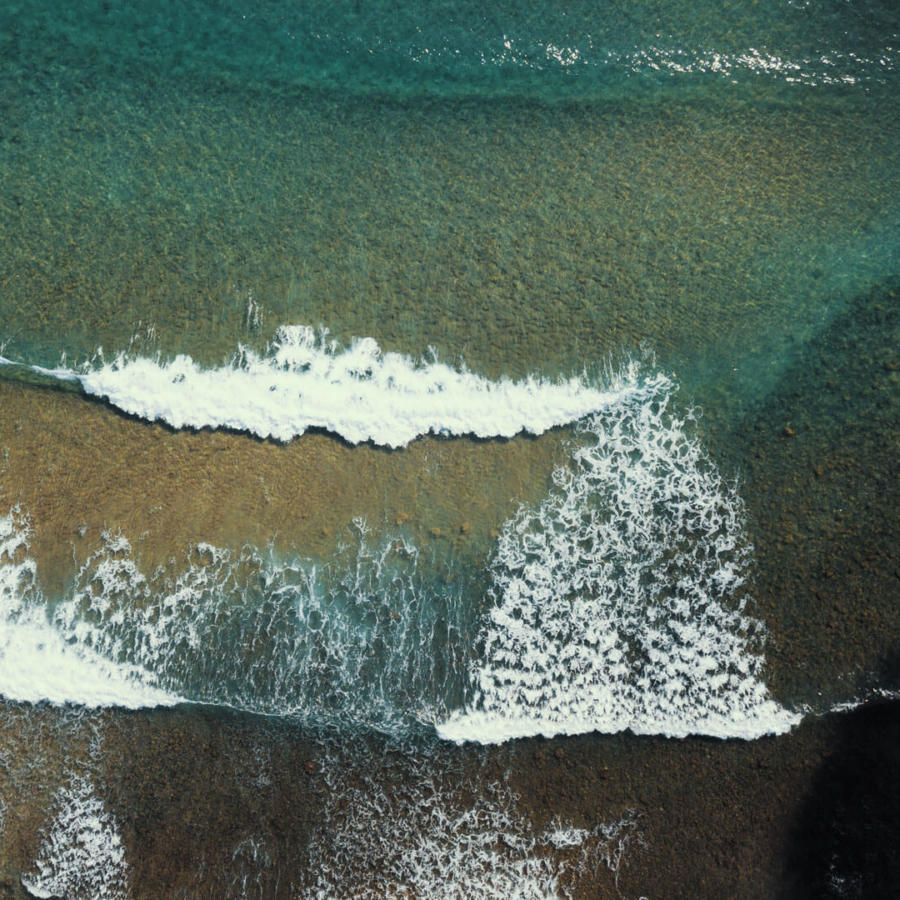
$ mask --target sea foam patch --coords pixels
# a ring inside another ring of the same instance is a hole
[[[619,875],[642,840],[636,815],[629,809],[608,821],[581,828],[558,819],[540,831],[519,811],[515,794],[503,783],[473,786],[457,772],[447,773],[445,763],[420,748],[414,755],[390,755],[374,757],[357,744],[340,751],[328,750],[320,766],[328,797],[317,831],[311,836],[309,865],[305,868],[312,876],[300,895],[311,900],[345,897],[367,900],[385,897],[425,897],[439,900],[474,897],[490,900],[554,900],[570,896],[584,876],[594,885],[607,882],[611,893],[618,885]]]
[[[626,377],[602,390],[580,376],[557,381],[536,377],[515,381],[505,378],[494,381],[462,368],[454,368],[438,361],[418,362],[409,356],[381,350],[373,338],[361,338],[345,349],[307,326],[281,326],[267,352],[261,355],[242,347],[231,365],[205,369],[185,354],[168,361],[121,354],[114,360],[76,372],[66,368],[50,370],[24,366],[35,374],[69,384],[77,382],[86,393],[103,398],[120,409],[144,419],[164,422],[175,428],[224,428],[249,432],[260,437],[288,441],[313,428],[327,430],[354,444],[369,441],[386,447],[400,447],[425,434],[470,435],[482,438],[511,437],[523,431],[536,434],[570,423],[615,401],[637,387]],[[0,363],[23,369],[22,365],[0,359]]]
[[[57,814],[44,832],[43,839],[35,864],[35,871],[22,877],[22,883],[31,896],[41,898],[94,898],[98,900],[124,900],[129,896],[128,867],[116,820],[96,795],[89,780],[83,777],[75,777],[71,783],[58,791],[56,797]]]
[[[735,489],[724,482],[687,423],[670,410],[673,384],[658,378],[651,394],[611,406],[582,423],[584,443],[574,451],[570,465],[554,471],[554,489],[536,508],[524,508],[504,526],[492,566],[492,605],[472,670],[473,690],[471,703],[437,728],[443,738],[495,742],[522,736],[622,730],[678,736],[698,734],[749,739],[790,729],[800,718],[771,700],[762,678],[764,625],[747,613],[750,548],[743,529],[743,506]]]
[[[416,546],[401,539],[371,540],[364,521],[355,521],[355,539],[326,564],[300,559],[283,559],[248,546],[234,552],[203,543],[190,548],[183,559],[147,575],[141,569],[125,536],[105,533],[99,547],[84,561],[69,591],[49,610],[38,587],[35,563],[27,557],[27,529],[15,513],[0,522],[6,542],[0,548],[2,587],[0,618],[0,692],[11,699],[136,707],[189,701],[228,706],[259,713],[295,716],[313,724],[371,727],[394,734],[443,718],[461,701],[465,683],[465,606],[461,581],[439,585],[420,576]]]
[[[18,510],[13,510],[8,516],[0,517],[0,694],[11,700],[31,702],[77,703],[88,706],[118,705],[131,708],[175,704],[180,698],[156,687],[152,674],[112,654],[98,653],[89,641],[78,640],[78,634],[67,634],[55,622],[37,583],[35,562],[28,556],[28,524]]]

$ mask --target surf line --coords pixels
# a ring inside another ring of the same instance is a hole
[[[390,448],[399,448],[426,434],[508,439],[522,432],[538,435],[654,389],[660,376],[639,379],[637,363],[629,365],[601,387],[584,375],[555,380],[535,375],[515,381],[505,376],[495,381],[462,367],[456,368],[435,360],[423,363],[401,353],[383,352],[372,338],[358,339],[345,349],[306,326],[281,326],[265,354],[241,347],[231,364],[205,369],[185,354],[168,361],[120,354],[113,360],[79,373],[67,368],[50,369],[0,358],[0,367],[20,381],[71,390],[103,400],[122,411],[148,421],[161,421],[176,429],[227,429],[287,443],[312,428],[332,433],[352,444],[368,442]]]

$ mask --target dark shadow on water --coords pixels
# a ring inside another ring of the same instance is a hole
[[[722,442],[726,469],[742,471],[741,493],[747,503],[748,524],[758,569],[754,591],[769,632],[766,655],[770,667],[767,682],[781,702],[791,705],[809,705],[821,712],[838,702],[862,695],[869,688],[894,683],[871,678],[896,647],[900,561],[900,505],[897,446],[900,417],[900,280],[892,276],[862,292],[814,339],[802,347],[777,386]]]
[[[900,700],[875,703],[843,715],[835,749],[821,766],[809,794],[802,805],[793,830],[793,842],[788,852],[783,897],[801,900],[824,898],[847,898],[851,900],[886,900],[897,897],[900,889]],[[900,655],[895,655],[892,663],[894,683],[900,675]]]

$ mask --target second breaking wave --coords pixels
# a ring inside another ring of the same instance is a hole
[[[745,533],[743,505],[735,485],[725,481],[704,449],[689,419],[676,412],[673,383],[661,374],[583,421],[572,439],[570,460],[553,473],[553,488],[538,505],[524,506],[504,525],[486,571],[472,577],[449,560],[431,558],[400,533],[373,531],[357,520],[354,536],[335,557],[320,563],[247,547],[236,552],[198,543],[179,565],[148,575],[140,570],[128,540],[112,533],[83,564],[68,595],[53,604],[41,594],[35,564],[27,558],[28,518],[14,511],[4,521],[2,654],[8,661],[32,653],[23,663],[36,674],[23,694],[11,663],[0,689],[10,699],[40,700],[40,686],[62,656],[79,671],[70,686],[47,683],[44,698],[60,702],[142,705],[188,699],[349,728],[374,728],[394,735],[431,727],[448,740],[494,742],[527,735],[624,730],[680,736],[695,734],[748,738],[789,729],[800,717],[772,700],[764,683],[763,623],[752,614],[752,549]]]

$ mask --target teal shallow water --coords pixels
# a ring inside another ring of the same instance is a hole
[[[432,345],[447,362],[460,359],[486,375],[575,372],[646,342],[686,383],[721,382],[724,397],[765,389],[793,348],[821,328],[842,305],[896,266],[896,124],[884,89],[856,100],[814,95],[796,106],[690,105],[567,107],[442,103],[340,105],[318,98],[230,106],[220,98],[196,102],[165,91],[140,101],[129,91],[98,91],[82,98],[46,96],[25,106],[2,146],[8,177],[4,199],[2,285],[7,356],[48,365],[127,348],[134,337],[146,352],[187,352],[206,365],[221,364],[244,341],[261,348],[281,324],[323,325],[345,343],[355,336],[373,336],[382,347],[421,356]]]
[[[263,5],[197,4],[135,9],[113,4],[78,4],[61,11],[33,2],[10,8],[5,29],[2,230],[5,253],[0,269],[6,354],[46,365],[126,348],[132,339],[167,356],[185,351],[210,365],[232,356],[238,341],[265,342],[280,324],[324,325],[342,342],[363,334],[418,357],[430,346],[489,375],[574,372],[645,341],[688,382],[721,382],[730,394],[753,390],[845,302],[895,270],[897,220],[896,21],[890,4],[771,3],[709,11],[704,4],[629,4],[627,8],[509,6],[490,14],[464,5]],[[659,69],[659,45],[726,58],[748,51],[789,59],[821,55],[848,78],[839,84],[800,84],[778,66],[736,72]],[[517,34],[525,45],[591,39],[587,62],[557,71],[493,55],[497,34]],[[454,47],[452,58],[423,63],[410,48],[421,44]],[[626,51],[648,60],[643,67],[609,62]]]
[[[252,89],[265,93],[292,93],[307,87],[326,88],[339,97],[360,92],[397,96],[523,96],[533,100],[650,96],[673,89],[691,91],[715,81],[746,85],[762,80],[768,87],[826,84],[860,85],[889,79],[896,71],[896,10],[887,2],[831,0],[822,4],[777,0],[756,4],[731,3],[714,7],[698,2],[581,3],[513,2],[489,9],[471,2],[366,3],[260,2],[164,3],[143,7],[107,2],[82,2],[63,9],[39,0],[14,4],[9,10],[5,46],[29,79],[43,83],[77,78],[90,90],[98,80],[131,80],[152,86],[172,81],[210,93]]]

